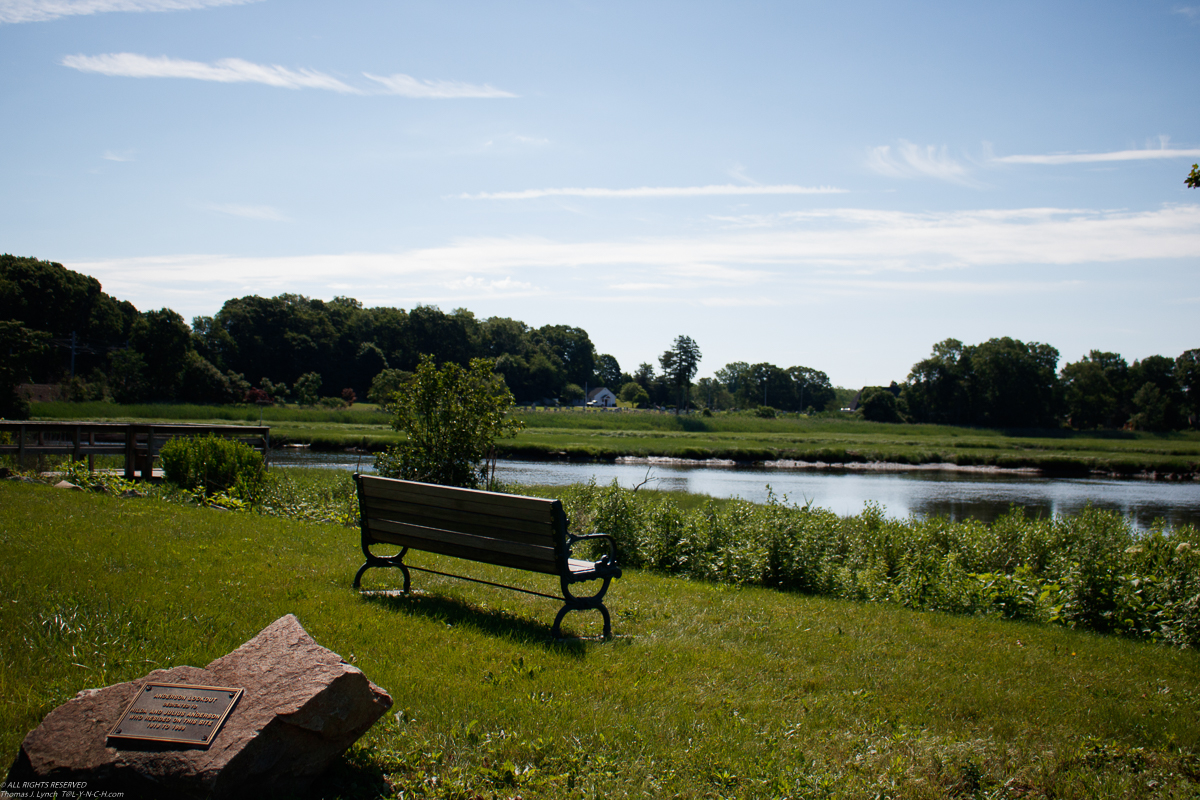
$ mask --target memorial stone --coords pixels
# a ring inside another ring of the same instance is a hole
[[[24,787],[50,782],[83,784],[84,792],[125,792],[124,797],[221,798],[249,796],[266,797],[300,793],[392,706],[391,697],[338,655],[316,643],[291,614],[277,620],[245,644],[201,669],[189,665],[154,671],[137,681],[84,691],[52,712],[25,738],[4,788],[18,796]],[[147,683],[243,689],[209,745],[110,736],[115,725]]]

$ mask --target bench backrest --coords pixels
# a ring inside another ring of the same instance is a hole
[[[550,574],[561,574],[566,564],[566,519],[560,501],[457,488],[358,474],[356,478],[364,543],[384,543],[477,561]]]

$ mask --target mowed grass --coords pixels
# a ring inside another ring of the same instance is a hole
[[[946,463],[1014,468],[1027,467],[1062,473],[1110,472],[1118,474],[1153,472],[1191,476],[1200,471],[1200,431],[1157,433],[1125,431],[998,430],[931,425],[885,424],[835,417],[760,419],[746,414],[686,415],[652,412],[582,410],[532,411],[517,409],[513,415],[527,426],[516,438],[496,442],[500,456],[610,460],[620,456],[734,460],[746,462],[790,460],[836,464],[878,461],[906,464]],[[307,443],[319,448],[366,447],[375,451],[404,439],[389,427],[389,416],[376,407],[357,404],[349,409],[335,410],[268,407],[263,410],[263,423],[271,426],[273,443]],[[33,414],[38,419],[95,419],[258,424],[258,407],[161,405],[119,406],[112,403],[34,403]]]
[[[361,558],[356,529],[188,507],[146,498],[127,499],[4,481],[0,494],[0,728],[4,758],[13,759],[25,732],[80,689],[134,679],[157,667],[208,664],[284,613],[294,613],[318,642],[340,653],[393,695],[395,706],[321,783],[320,796],[471,797],[1184,797],[1200,791],[1200,661],[1196,653],[1056,628],[819,599],[764,589],[739,589],[630,571],[608,593],[616,640],[598,641],[598,614],[570,614],[564,627],[584,639],[558,643],[548,636],[556,605],[550,601],[414,572],[415,597],[395,596],[400,575],[373,569],[364,578],[365,595],[349,588]],[[443,560],[441,566],[552,591],[550,579]]]

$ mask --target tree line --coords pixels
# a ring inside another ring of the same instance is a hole
[[[808,367],[734,361],[695,381],[702,353],[690,336],[679,336],[657,359],[625,372],[613,355],[598,353],[586,330],[568,325],[531,326],[507,317],[478,318],[464,307],[446,313],[434,306],[365,308],[358,300],[340,296],[328,302],[293,294],[229,299],[215,315],[195,317],[190,324],[170,308],[142,312],[104,293],[98,281],[50,261],[0,254],[0,354],[0,416],[15,417],[27,413],[14,387],[23,382],[62,383],[69,399],[211,403],[270,402],[341,405],[363,397],[381,403],[413,375],[423,356],[466,367],[473,358],[489,358],[518,403],[577,403],[589,389],[605,386],[630,405],[689,409],[754,409],[762,413],[835,411],[849,403],[851,392],[831,385],[827,373]],[[857,405],[867,419],[1003,427],[1043,427],[1176,429],[1196,425],[1198,349],[1173,358],[1154,356],[1129,364],[1118,354],[1095,352],[1058,370],[1059,352],[1049,345],[1000,338],[972,346],[950,338],[934,346],[931,356],[914,365],[905,383],[863,389]]]
[[[1045,428],[1063,425],[1077,429],[1132,429],[1164,431],[1196,427],[1200,404],[1200,349],[1190,349],[1174,358],[1156,355],[1129,363],[1119,354],[1095,350],[1058,370],[1059,352],[1049,345],[1003,337],[970,346],[951,338],[934,345],[931,355],[915,364],[903,385],[865,388],[859,398],[864,417],[879,421],[947,424],[1002,428]]]

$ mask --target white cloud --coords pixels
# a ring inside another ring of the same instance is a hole
[[[870,148],[868,152],[867,166],[874,171],[885,176],[899,178],[930,177],[961,184],[972,184],[967,167],[960,162],[949,156],[945,146],[919,146],[902,139],[895,148],[889,145]]]
[[[780,195],[845,193],[846,190],[832,187],[806,187],[794,185],[709,185],[688,187],[641,187],[622,189],[594,188],[548,188],[501,192],[483,192],[475,194],[464,193],[458,196],[463,199],[491,199],[518,200],[565,196],[595,198],[646,198],[751,195]]]
[[[423,80],[399,73],[384,77],[363,73],[367,78],[383,85],[385,94],[393,94],[413,98],[510,98],[518,96],[509,92],[497,89],[487,84],[479,85],[447,80]]]
[[[133,151],[129,150],[120,152],[110,150],[105,152],[102,157],[103,159],[118,162],[131,162],[135,160],[133,156]]]
[[[1183,15],[1187,17],[1194,22],[1200,22],[1200,7],[1196,6],[1181,6],[1174,9],[1175,13]]]
[[[1010,164],[1029,164],[1052,165],[1087,163],[1096,163],[1200,157],[1200,149],[1171,149],[1164,147],[1159,149],[1139,149],[1101,153],[1051,154],[1039,155],[1014,155],[995,158],[995,162]]]
[[[157,12],[199,9],[203,8],[247,4],[259,0],[0,0],[0,24],[45,21],[73,15],[89,15],[108,12]]]
[[[445,288],[458,292],[465,292],[478,295],[494,295],[501,294],[506,295],[534,293],[534,285],[526,282],[515,281],[510,277],[498,280],[491,280],[474,276],[468,276],[449,281],[444,284]]]
[[[64,66],[82,71],[112,76],[142,78],[181,78],[226,83],[256,83],[291,89],[311,88],[328,90],[346,94],[391,94],[417,98],[484,98],[517,96],[486,85],[479,86],[451,81],[423,81],[404,75],[381,78],[364,73],[369,78],[383,85],[384,89],[356,87],[325,73],[305,68],[295,70],[276,65],[263,65],[236,58],[228,58],[209,63],[160,56],[155,57],[132,53],[112,53],[94,56],[72,55],[64,57],[60,63]]]
[[[221,213],[253,220],[285,222],[292,221],[279,211],[271,206],[255,206],[232,204],[213,204],[206,206],[207,209]]]
[[[229,83],[251,82],[292,89],[317,88],[347,93],[362,93],[358,90],[334,78],[313,70],[303,69],[295,71],[283,67],[261,65],[235,58],[223,59],[210,64],[167,57],[152,57],[130,53],[117,53],[95,56],[73,55],[62,58],[62,65],[82,71],[114,76],[145,78],[153,77],[182,78]]]
[[[1080,280],[1079,269],[1111,277],[1104,264],[1191,259],[1200,251],[1200,205],[1176,205],[1148,211],[1029,208],[918,214],[884,210],[836,209],[777,215],[766,229],[713,231],[704,236],[627,238],[607,241],[560,241],[539,237],[472,238],[442,246],[391,253],[356,253],[263,258],[220,255],[173,256],[69,263],[69,267],[101,279],[106,292],[148,307],[169,304],[182,312],[211,314],[228,297],[293,292],[316,296],[351,295],[368,304],[454,303],[465,293],[537,294],[561,302],[611,302],[645,299],[701,304],[814,303],[823,298],[874,295],[920,298],[928,294],[974,296],[990,290],[1052,295],[1065,289],[1063,281]],[[1043,267],[1074,268],[1065,275]]]

